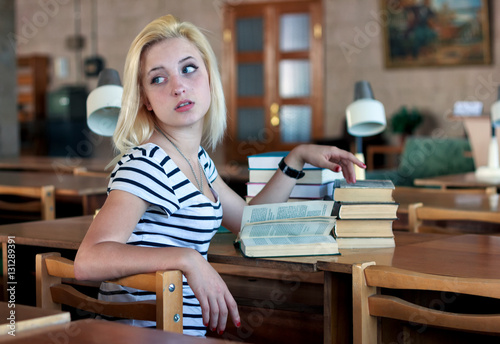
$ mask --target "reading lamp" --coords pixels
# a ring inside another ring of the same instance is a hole
[[[386,127],[386,123],[385,110],[383,104],[375,99],[369,82],[363,80],[355,83],[354,96],[354,100],[351,104],[347,106],[346,111],[347,129],[348,133],[356,138],[356,157],[365,163],[365,161],[362,149],[362,137],[366,137],[376,135],[382,132]],[[365,179],[365,170],[355,166],[356,178],[360,180]]]
[[[497,101],[494,102],[491,107],[491,138],[489,146],[488,157],[488,165],[479,167],[476,171],[476,177],[483,179],[500,179],[499,155],[498,144],[496,133],[496,127],[500,125],[500,86],[498,92]]]
[[[121,102],[123,91],[121,84],[119,75],[117,71],[113,69],[105,69],[100,72],[97,87],[91,92],[87,98],[87,126],[95,133],[102,136],[112,136],[116,126],[121,106]]]

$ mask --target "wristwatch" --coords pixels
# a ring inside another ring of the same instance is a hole
[[[299,171],[290,167],[285,163],[284,158],[279,162],[278,166],[281,171],[286,175],[289,177],[296,179],[299,179],[305,176],[305,172],[301,171]]]

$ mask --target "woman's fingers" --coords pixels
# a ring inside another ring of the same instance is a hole
[[[232,295],[228,292],[227,291],[225,298],[228,309],[229,315],[231,316],[233,323],[236,327],[240,327],[241,326],[241,322],[237,304]]]

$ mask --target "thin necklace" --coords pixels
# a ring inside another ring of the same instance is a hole
[[[155,129],[168,140],[179,153],[185,160],[188,164],[196,181],[198,187],[201,193],[203,193],[203,174],[201,164],[197,158],[200,176],[200,181],[194,171],[194,169],[192,165],[188,159],[167,135],[157,126],[155,126]]]

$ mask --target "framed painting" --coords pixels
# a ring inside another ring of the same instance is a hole
[[[491,50],[488,0],[461,0],[457,1],[441,0],[381,0],[381,15],[385,21],[385,63],[387,68],[402,67],[471,65],[476,64],[491,64]]]

